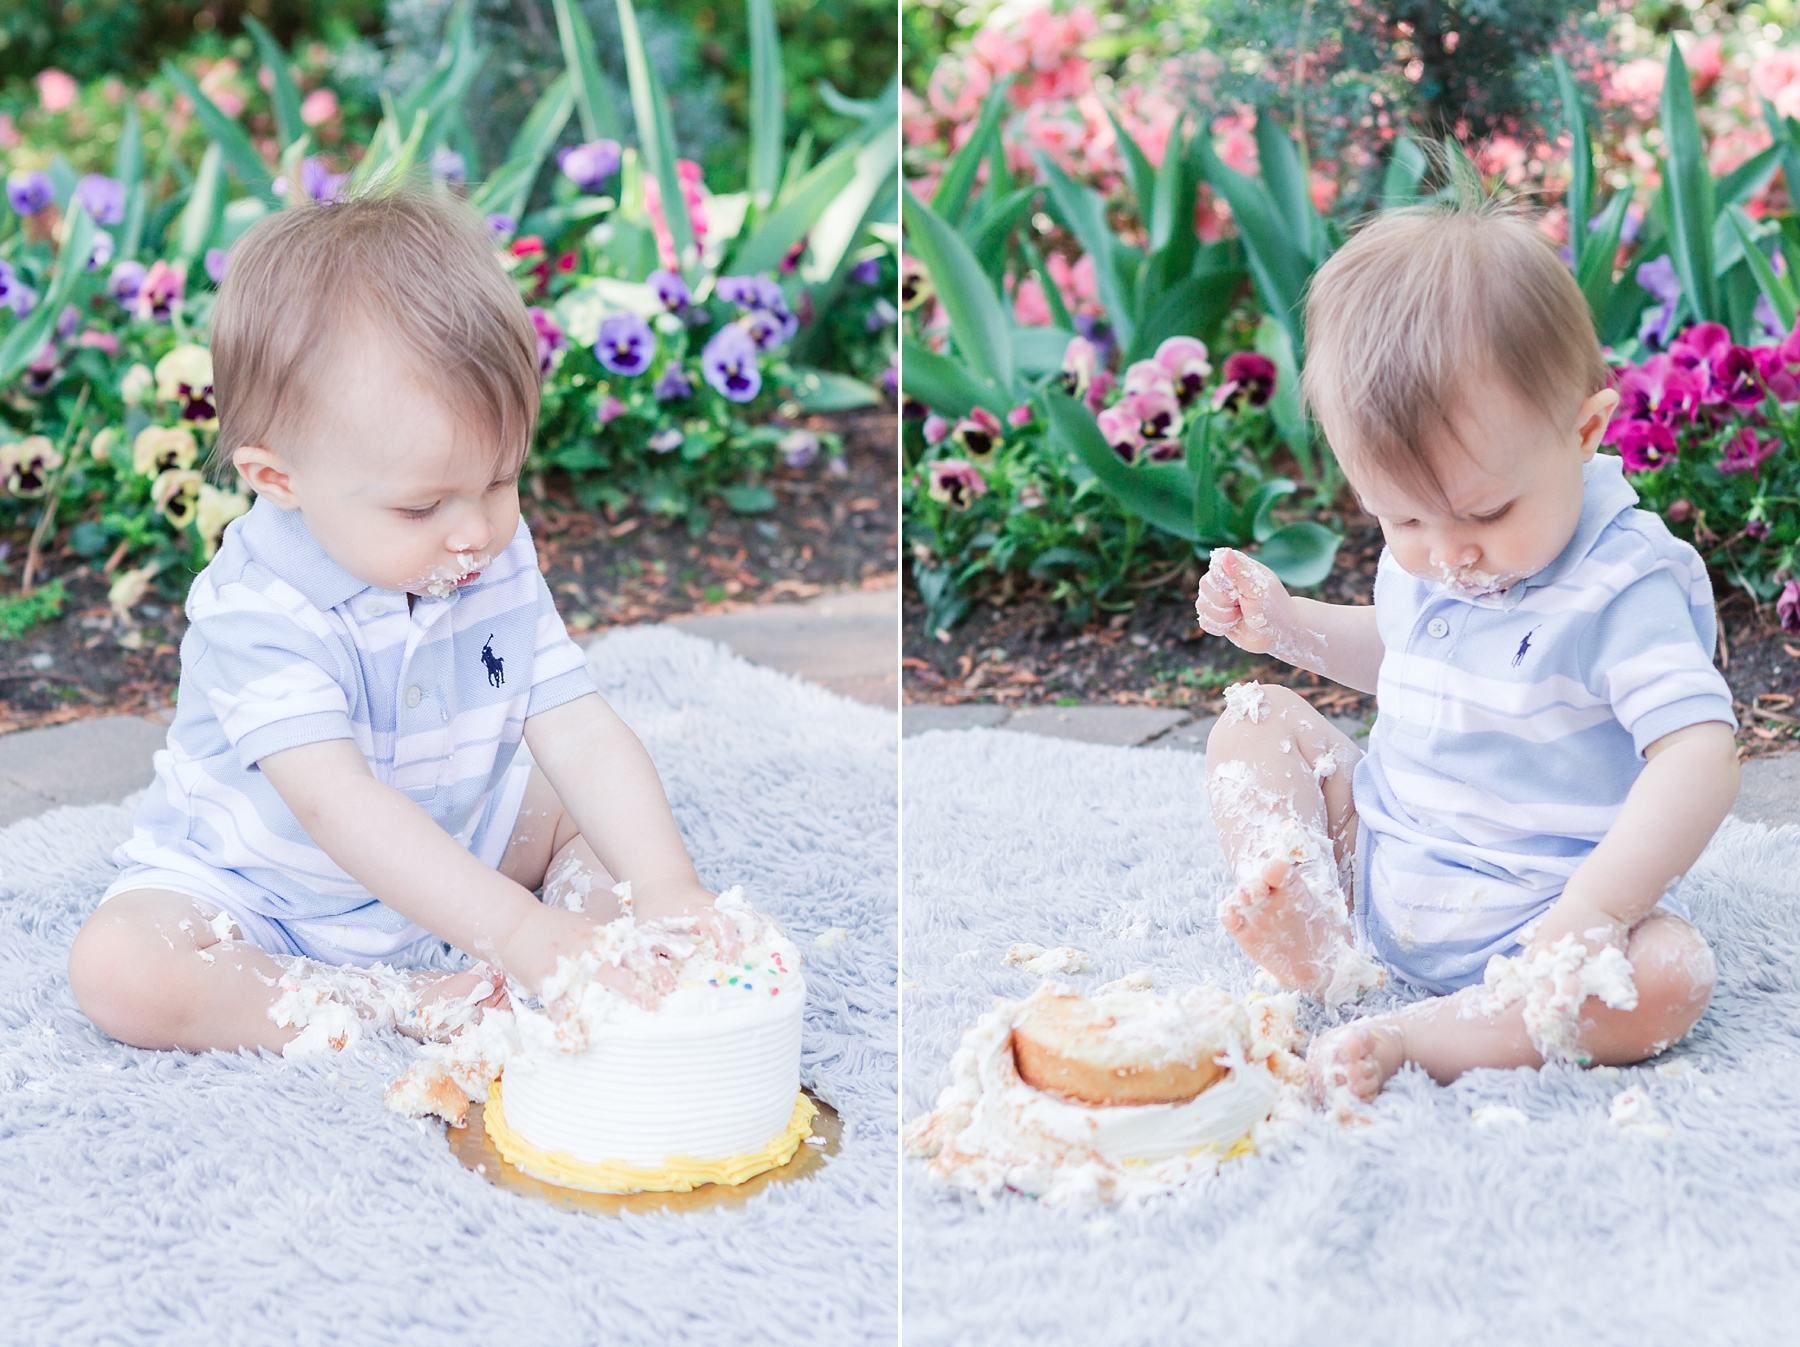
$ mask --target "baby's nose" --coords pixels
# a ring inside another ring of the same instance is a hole
[[[1431,558],[1434,565],[1440,565],[1452,569],[1474,565],[1481,557],[1480,547],[1473,543],[1444,543],[1432,547]]]
[[[455,529],[445,539],[446,549],[454,553],[472,553],[486,550],[491,539],[491,530],[483,523],[470,522]]]

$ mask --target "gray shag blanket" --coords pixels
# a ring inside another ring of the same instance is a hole
[[[129,1049],[93,1029],[71,999],[65,965],[70,942],[113,874],[110,854],[131,824],[127,807],[64,809],[0,830],[0,1333],[24,1343],[321,1343],[444,1344],[892,1343],[896,1329],[896,717],[741,661],[716,645],[652,627],[620,631],[596,642],[589,659],[603,693],[641,735],[656,762],[704,881],[743,884],[752,903],[779,919],[808,960],[803,1082],[842,1114],[844,1146],[820,1174],[716,1212],[608,1217],[564,1211],[496,1189],[452,1158],[439,1123],[407,1120],[384,1109],[381,1089],[411,1058],[404,1039],[376,1034],[347,1054],[291,1062],[248,1054],[196,1056]],[[850,934],[824,949],[813,940],[835,926]]]
[[[1572,1067],[1474,1071],[1445,1088],[1408,1066],[1376,1101],[1373,1126],[1346,1132],[1317,1116],[1286,1149],[1229,1164],[1216,1179],[1141,1206],[1097,1212],[1047,1208],[1010,1192],[985,1208],[936,1184],[919,1160],[903,1160],[903,1317],[907,1347],[1015,1344],[1578,1344],[1771,1343],[1800,1341],[1800,831],[1729,820],[1683,883],[1682,894],[1719,957],[1720,990],[1694,1033],[1656,1061],[1607,1077]],[[919,735],[903,748],[903,1120],[931,1109],[961,1034],[998,997],[1022,997],[1039,981],[1000,960],[1010,942],[1077,946],[1094,956],[1094,972],[1063,979],[1086,987],[1149,966],[1164,989],[1212,979],[1237,995],[1251,990],[1253,967],[1215,920],[1228,875],[1206,804],[1200,755],[1112,748],[987,730]],[[1630,1084],[1645,1086],[1673,1135],[1661,1140],[1623,1132],[1609,1122],[1610,1098]],[[1313,1030],[1401,999],[1386,988],[1342,1016],[1309,1006],[1301,1023]],[[1520,1111],[1523,1124],[1475,1126],[1471,1112],[1498,1104]]]

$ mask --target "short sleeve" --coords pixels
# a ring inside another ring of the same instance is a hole
[[[319,615],[296,592],[293,605],[284,608],[279,592],[260,592],[243,583],[232,583],[190,602],[190,627],[184,641],[198,647],[183,654],[183,681],[196,684],[246,769],[272,753],[315,742],[355,738],[346,691],[338,675],[342,659]]]
[[[533,677],[525,715],[530,718],[597,690],[588,671],[585,653],[570,636],[541,573],[536,573],[536,640],[533,664]]]
[[[1583,671],[1588,690],[1607,701],[1621,725],[1631,734],[1639,757],[1658,738],[1693,724],[1717,720],[1736,727],[1729,686],[1711,661],[1711,610],[1693,608],[1688,591],[1668,568],[1657,568],[1626,586],[1596,616],[1583,638]]]

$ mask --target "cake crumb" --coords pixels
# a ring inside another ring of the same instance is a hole
[[[1640,1086],[1632,1086],[1614,1096],[1611,1102],[1609,1121],[1622,1132],[1658,1139],[1665,1139],[1672,1135],[1672,1130],[1663,1120],[1654,1105],[1647,1090]]]
[[[1020,966],[1026,972],[1046,977],[1054,973],[1072,974],[1091,971],[1093,967],[1092,957],[1075,947],[1065,946],[1048,949],[1031,943],[1015,943],[1009,947],[1003,958],[1004,964]]]

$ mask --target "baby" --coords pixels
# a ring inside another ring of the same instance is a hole
[[[213,312],[212,347],[220,421],[211,467],[222,478],[234,472],[258,497],[190,587],[176,715],[113,883],[75,940],[68,965],[74,998],[99,1029],[146,1049],[283,1049],[300,1030],[270,1018],[279,979],[302,959],[329,965],[414,964],[444,940],[534,989],[619,911],[614,878],[628,879],[637,918],[690,918],[730,949],[735,927],[715,917],[643,746],[600,697],[556,611],[520,513],[518,483],[540,405],[537,333],[472,210],[428,190],[411,186],[340,203],[287,209],[255,225],[239,243]],[[468,1005],[491,972],[410,975],[417,1004]],[[514,761],[522,738],[536,765]]]
[[[1711,661],[1716,625],[1707,573],[1697,553],[1641,509],[1616,457],[1595,453],[1618,402],[1580,291],[1542,234],[1522,215],[1490,204],[1389,212],[1360,232],[1317,273],[1308,302],[1304,392],[1352,486],[1385,535],[1372,609],[1290,597],[1267,568],[1237,551],[1215,550],[1196,605],[1205,630],[1378,697],[1367,755],[1290,690],[1252,684],[1235,687],[1208,743],[1210,804],[1238,885],[1219,910],[1223,927],[1281,984],[1334,1001],[1349,1000],[1390,973],[1433,997],[1323,1034],[1309,1054],[1316,1091],[1326,1098],[1370,1100],[1405,1061],[1446,1083],[1472,1067],[1536,1066],[1547,1059],[1621,1065],[1652,1057],[1689,1032],[1716,983],[1715,959],[1670,889],[1699,855],[1732,805],[1739,785],[1731,694]]]

